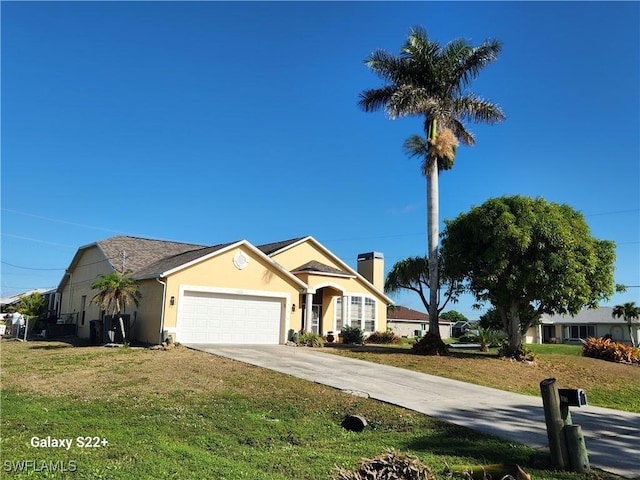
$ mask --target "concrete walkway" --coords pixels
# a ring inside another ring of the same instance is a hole
[[[548,451],[548,445],[541,397],[521,395],[407,370],[320,352],[309,348],[281,346],[232,346],[191,344],[187,347],[273,370],[403,407],[459,425]],[[640,415],[598,407],[571,408],[573,423],[582,426],[591,466],[629,478],[640,479]]]

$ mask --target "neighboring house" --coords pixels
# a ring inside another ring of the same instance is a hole
[[[244,240],[212,246],[206,246],[124,236],[115,236],[79,248],[58,288],[62,296],[62,309],[68,315],[77,317],[77,331],[80,338],[90,338],[90,320],[102,318],[104,314],[90,301],[96,293],[90,286],[101,275],[115,271],[132,270],[132,276],[139,282],[142,298],[138,307],[129,306],[126,313],[130,315],[132,338],[144,343],[159,343],[169,337],[180,343],[281,344],[287,342],[289,330],[302,330],[325,334],[330,331],[339,333],[344,325],[358,325],[367,333],[387,330],[386,308],[392,302],[383,292],[384,259],[381,253],[359,254],[357,272],[311,236],[256,246]]]
[[[465,334],[471,327],[470,323],[466,321],[456,321],[451,327],[451,336],[454,338],[458,338],[464,336]]]
[[[577,343],[582,339],[589,337],[601,337],[610,336],[614,341],[630,343],[629,333],[627,323],[623,318],[614,318],[612,315],[613,307],[601,307],[597,309],[583,309],[576,316],[564,315],[542,315],[540,324],[531,328],[525,334],[525,343]],[[640,324],[635,323],[633,327],[633,334],[636,339],[636,345],[640,338]]]
[[[393,333],[401,337],[412,338],[418,336],[424,336],[429,329],[429,315],[425,313],[402,306],[397,306],[389,310],[387,317],[387,324]],[[450,330],[451,322],[439,319],[439,327],[441,338],[445,339],[451,337]]]
[[[46,309],[48,314],[57,315],[59,304],[59,295],[57,295],[56,289],[50,289],[38,288],[10,296],[0,298],[0,312],[5,313],[8,306],[17,306],[23,297],[31,295],[35,293],[39,293],[44,297]]]

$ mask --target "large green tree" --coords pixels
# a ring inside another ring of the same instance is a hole
[[[441,314],[440,317],[441,318],[448,321],[453,323],[460,322],[468,322],[469,320],[465,315],[455,310],[451,310]]]
[[[92,298],[91,302],[97,305],[104,310],[111,313],[113,316],[120,315],[127,305],[132,304],[139,305],[141,295],[137,281],[130,276],[131,271],[127,271],[123,273],[114,270],[113,272],[101,275],[99,279],[92,283],[91,288],[99,292]],[[126,341],[124,328],[121,317],[120,320],[123,338]]]
[[[616,305],[613,309],[612,316],[618,318],[622,317],[627,323],[630,337],[633,346],[635,349],[636,345],[635,337],[633,333],[632,323],[640,318],[640,307],[636,306],[635,302],[628,302],[621,305]]]
[[[533,324],[543,313],[576,314],[584,307],[596,308],[599,301],[611,297],[614,289],[613,275],[615,256],[615,246],[613,242],[593,238],[582,214],[568,206],[522,196],[508,196],[489,200],[452,220],[446,222],[442,243],[442,255],[447,275],[467,283],[468,288],[480,302],[488,301],[494,306],[500,317],[509,339],[508,353],[518,356],[522,349],[522,331]]]
[[[486,65],[496,60],[501,48],[500,42],[491,39],[476,48],[462,39],[456,39],[444,46],[430,39],[424,29],[415,27],[411,29],[398,57],[384,50],[376,50],[366,60],[366,65],[386,83],[382,87],[363,91],[360,95],[359,106],[367,112],[384,110],[391,119],[406,116],[417,116],[423,118],[425,137],[413,136],[405,141],[404,149],[409,155],[423,157],[422,171],[427,179],[427,228],[429,287],[429,315],[437,320],[439,282],[438,271],[439,206],[438,201],[438,169],[451,168],[458,140],[467,145],[474,145],[474,136],[465,128],[465,122],[482,122],[491,124],[504,120],[504,114],[498,106],[470,92],[469,88],[472,81]],[[430,332],[440,337],[437,323],[430,323]]]

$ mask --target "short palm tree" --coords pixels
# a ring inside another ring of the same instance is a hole
[[[108,274],[101,275],[99,279],[92,284],[91,288],[99,291],[90,301],[107,312],[111,312],[113,316],[119,315],[128,304],[134,304],[138,307],[141,296],[138,284],[130,275],[131,271],[127,271],[123,274],[115,270]],[[124,339],[124,327],[122,327]]]
[[[634,302],[627,302],[622,305],[618,305],[613,308],[612,315],[613,317],[618,318],[622,317],[627,323],[630,337],[632,345],[635,349],[636,345],[635,338],[633,334],[632,323],[640,318],[640,307],[636,306]]]
[[[405,141],[404,150],[411,156],[423,156],[422,170],[427,179],[427,224],[428,261],[430,293],[429,300],[430,332],[439,336],[437,319],[439,282],[438,273],[438,241],[439,231],[438,172],[452,167],[458,141],[468,145],[475,144],[474,136],[464,127],[464,121],[491,123],[501,122],[505,117],[501,109],[496,105],[467,91],[471,82],[486,65],[496,60],[501,48],[500,41],[490,40],[477,47],[472,46],[462,39],[453,40],[443,47],[428,38],[426,31],[418,27],[410,29],[409,35],[398,56],[382,50],[375,50],[365,62],[385,83],[384,87],[362,91],[358,105],[366,112],[384,110],[391,119],[407,116],[421,116],[424,120],[425,139],[414,135]]]

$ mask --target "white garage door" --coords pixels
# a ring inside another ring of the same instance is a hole
[[[204,292],[185,291],[179,312],[176,340],[182,343],[252,344],[280,344],[280,339],[282,311],[282,299],[278,298],[220,294]]]

